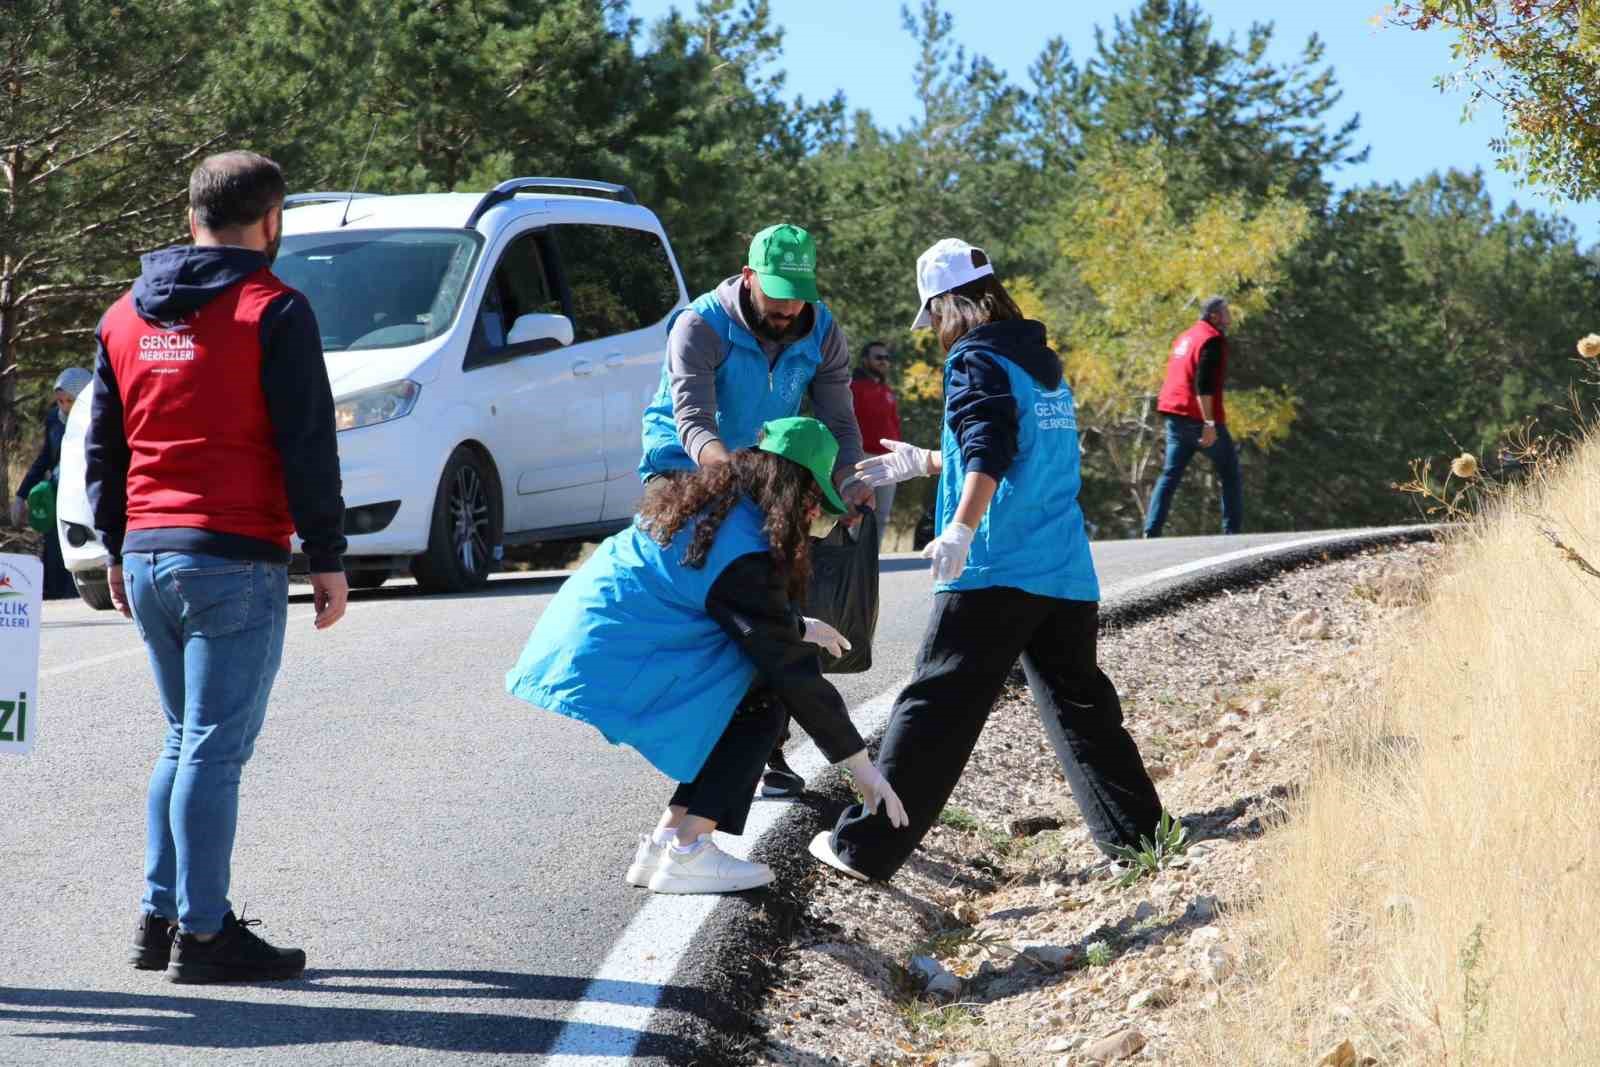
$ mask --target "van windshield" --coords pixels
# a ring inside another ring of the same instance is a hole
[[[319,323],[325,352],[393,348],[420,343],[442,334],[454,319],[483,239],[475,232],[462,230],[430,229],[422,230],[361,230],[284,236],[273,270],[283,281],[306,295]]]

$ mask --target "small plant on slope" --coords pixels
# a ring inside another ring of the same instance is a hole
[[[1138,847],[1120,846],[1115,849],[1116,859],[1128,865],[1129,869],[1118,880],[1118,885],[1125,888],[1147,875],[1152,875],[1170,865],[1172,861],[1186,851],[1189,844],[1186,827],[1163,810],[1153,840],[1148,836],[1142,836]]]

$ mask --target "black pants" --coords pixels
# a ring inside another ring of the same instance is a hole
[[[668,805],[685,807],[689,815],[714,820],[718,830],[735,835],[742,834],[766,760],[787,723],[787,715],[779,702],[757,686],[747,693],[695,779],[678,785]]]
[[[837,852],[850,866],[874,878],[889,879],[909,857],[937,819],[959,779],[1010,670],[1020,653],[1035,704],[1086,824],[1101,849],[1136,844],[1140,835],[1153,834],[1160,816],[1161,804],[1134,742],[1125,728],[1116,688],[1096,664],[1098,603],[1041,597],[1008,587],[936,594],[934,611],[910,682],[897,700],[880,750],[879,765],[905,806],[910,825],[895,830],[881,810],[868,817],[858,803],[842,813],[832,839]]]

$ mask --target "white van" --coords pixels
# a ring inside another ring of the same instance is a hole
[[[407,569],[426,590],[460,591],[485,583],[506,545],[599,536],[626,526],[640,501],[641,418],[659,383],[669,315],[687,299],[681,275],[661,224],[624,186],[578,179],[516,178],[488,192],[386,196],[340,193],[290,195],[275,274],[307,296],[317,316],[336,405],[349,548],[346,561],[354,587],[372,587]],[[93,575],[105,555],[87,534],[87,500],[70,501],[69,481],[81,498],[84,420],[69,419],[60,496],[63,552],[87,602],[109,605]]]

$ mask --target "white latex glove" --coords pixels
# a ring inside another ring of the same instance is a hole
[[[951,522],[945,526],[939,537],[928,544],[923,551],[923,557],[932,561],[931,572],[936,582],[951,582],[957,580],[965,568],[974,534],[974,529],[960,522]]]
[[[20,528],[27,524],[28,512],[26,501],[20,498],[13,498],[10,505],[9,515],[11,526]]]
[[[805,627],[803,641],[821,646],[835,657],[840,657],[853,646],[842,634],[829,624],[821,620],[807,617],[801,617]]]
[[[881,801],[884,806],[885,813],[894,827],[899,828],[908,825],[909,820],[902,803],[890,784],[881,772],[872,762],[865,748],[842,763],[852,776],[856,790],[862,795],[864,809],[869,813],[875,813]]]
[[[856,469],[859,480],[867,486],[874,488],[932,474],[933,452],[903,442],[890,439],[880,439],[880,445],[889,450],[883,454],[869,457],[857,463]]]

